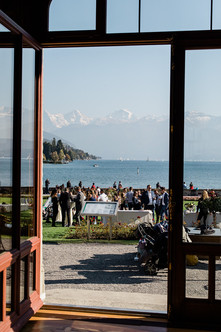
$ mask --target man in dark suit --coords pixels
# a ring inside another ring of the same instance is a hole
[[[151,185],[148,185],[147,188],[147,190],[143,192],[141,199],[142,207],[143,205],[145,210],[151,210],[154,214],[154,203],[155,197],[154,193],[151,189]]]
[[[45,194],[49,194],[49,186],[50,182],[49,179],[46,179],[45,182]]]
[[[74,197],[74,201],[76,205],[76,212],[74,218],[75,220],[76,218],[76,222],[80,225],[80,216],[84,201],[84,195],[81,190],[81,188],[79,185],[77,188],[77,194],[75,198]]]
[[[67,188],[64,189],[66,190],[61,193],[59,201],[60,203],[62,214],[62,226],[70,226],[71,225],[70,214],[71,210],[71,206],[72,196]],[[65,224],[65,219],[67,213],[68,224],[66,225]]]
[[[162,194],[161,195],[161,211],[160,216],[161,214],[161,220],[165,219],[164,218],[164,216],[168,217],[169,200],[169,195],[166,191],[165,187],[161,187]]]

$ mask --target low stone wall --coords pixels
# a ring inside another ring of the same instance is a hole
[[[183,219],[188,227],[195,227],[196,225],[198,213],[196,212],[194,212],[184,211]],[[214,227],[221,228],[219,227],[221,224],[221,213],[217,211],[215,216],[211,213],[212,214],[208,214],[207,218],[206,222],[207,221],[208,226],[213,225]]]

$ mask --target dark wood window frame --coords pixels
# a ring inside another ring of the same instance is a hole
[[[14,98],[13,105],[13,186],[12,202],[13,204],[12,215],[13,224],[12,231],[12,250],[1,254],[0,259],[0,270],[1,276],[0,280],[1,284],[0,301],[1,313],[0,330],[6,330],[12,327],[17,330],[26,323],[31,316],[43,305],[42,301],[40,297],[40,275],[39,273],[41,265],[41,192],[42,170],[42,67],[42,48],[33,38],[17,25],[8,17],[4,13],[0,11],[0,20],[10,32],[5,32],[1,34],[0,43],[1,47],[14,47],[14,89],[13,94]],[[22,112],[22,50],[26,47],[35,49],[35,88],[34,109],[35,115],[34,126],[35,130],[34,135],[34,198],[35,202],[34,209],[34,226],[35,236],[20,244],[20,198],[21,176],[21,134]],[[11,308],[11,315],[6,315],[6,269],[12,266]],[[20,303],[20,261],[25,257],[25,276],[24,289],[25,299]],[[30,254],[34,253],[35,261],[34,267],[33,286],[34,290],[30,294],[29,287]]]
[[[169,233],[168,312],[169,321],[186,320],[197,321],[200,316],[201,322],[218,322],[221,305],[221,301],[215,300],[214,294],[215,290],[214,278],[215,260],[215,255],[221,255],[221,246],[213,244],[204,245],[195,243],[187,244],[182,243],[182,239],[183,167],[184,123],[184,90],[185,68],[185,50],[192,50],[221,48],[221,40],[220,31],[201,31],[117,34],[106,34],[106,1],[97,0],[96,32],[45,32],[39,36],[38,43],[29,35],[0,11],[0,21],[17,36],[19,47],[17,57],[21,57],[22,44],[26,41],[36,49],[36,66],[38,75],[36,77],[36,94],[35,107],[36,111],[35,156],[37,156],[35,166],[35,196],[36,208],[35,212],[36,228],[36,236],[21,244],[15,241],[16,249],[5,253],[3,259],[0,259],[0,273],[2,270],[3,288],[1,300],[5,304],[5,294],[4,285],[6,277],[6,268],[31,252],[36,251],[36,273],[35,277],[36,289],[30,297],[32,303],[37,304],[30,309],[34,311],[40,306],[40,241],[41,227],[40,223],[41,217],[41,188],[42,136],[42,121],[41,117],[42,101],[42,48],[112,46],[143,45],[171,45],[171,81],[170,104],[170,153],[169,174],[170,208]],[[208,300],[189,299],[185,298],[185,254],[203,253],[209,256],[209,295]],[[30,310],[29,304],[25,301],[20,306],[16,299],[15,303],[16,311],[10,318],[16,325],[16,315],[25,315],[26,310]],[[4,45],[15,40],[5,32],[0,39]],[[9,324],[4,308],[2,314],[4,326]],[[17,73],[18,91],[21,86],[19,82],[21,73]],[[19,209],[16,195],[13,200]],[[15,179],[19,185],[21,179]]]

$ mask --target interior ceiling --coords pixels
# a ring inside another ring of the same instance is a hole
[[[105,8],[106,0],[97,0],[97,12],[96,25],[97,29],[94,31],[74,31],[48,32],[49,20],[49,9],[50,5],[53,0],[0,0],[0,9],[27,32],[37,40],[43,48],[52,47],[68,47],[95,46],[134,45],[138,44],[143,45],[152,44],[156,45],[165,44],[171,44],[178,41],[186,47],[192,49],[199,48],[212,47],[221,48],[221,35],[219,30],[209,31],[163,32],[149,33],[106,34],[106,27]]]
[[[52,1],[53,0],[0,0],[0,9],[25,30],[35,37],[38,38],[43,34],[48,31],[48,25],[49,7]]]

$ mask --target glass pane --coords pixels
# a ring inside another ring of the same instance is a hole
[[[11,235],[12,231],[12,152],[13,124],[13,71],[14,49],[6,49],[0,48],[0,80],[1,84],[0,89],[0,252],[12,249]]]
[[[50,9],[49,29],[50,31],[86,30],[95,30],[96,26],[96,0],[53,0]]]
[[[13,278],[12,273],[13,269],[13,265],[7,268],[6,277],[6,315],[10,315],[13,310],[12,305],[12,282]]]
[[[33,197],[34,191],[33,183],[34,171],[34,158],[33,160],[34,152],[34,93],[35,71],[35,51],[31,49],[23,49],[23,75],[22,98],[22,132],[21,161],[21,241],[24,241],[25,238],[30,237],[34,235],[33,217],[34,203]]]
[[[221,4],[220,0],[213,0],[213,29],[221,29]]]
[[[107,0],[107,33],[121,33],[138,32],[139,5],[139,1],[137,0]]]
[[[185,124],[184,147],[184,180],[188,188],[184,190],[185,194],[184,199],[184,220],[190,231],[189,235],[193,241],[200,242],[209,242],[220,243],[220,224],[221,200],[219,192],[216,188],[221,188],[221,161],[220,138],[221,116],[220,105],[221,107],[221,97],[220,93],[221,85],[221,50],[202,50],[200,51],[190,51],[186,52],[185,102]]]
[[[0,25],[0,32],[8,32],[10,31],[1,24]]]
[[[156,1],[148,0],[142,0],[141,17],[141,32],[168,31],[196,30],[205,30],[210,29],[210,8],[211,0],[166,0],[154,0]]]
[[[150,182],[154,191],[157,182],[168,189],[169,123],[170,50],[169,46],[137,46],[133,47],[110,47],[45,50],[44,57],[45,72],[44,79],[44,100],[46,112],[44,112],[44,132],[53,132],[71,145],[97,155],[102,157],[102,160],[75,160],[67,164],[51,163],[43,163],[43,186],[48,178],[50,182],[50,188],[71,182],[70,188],[81,183],[85,197],[93,192],[86,188],[91,188],[93,182],[100,188],[110,188],[106,192],[112,200],[117,199],[111,187],[116,180],[116,187],[121,179],[123,188],[120,194],[121,206],[119,226],[113,227],[112,235],[121,242],[118,236],[118,230],[123,234],[127,228],[124,223],[133,223],[136,218],[149,214],[148,210],[126,211],[125,195],[128,187],[132,186],[136,195],[136,210],[140,209],[140,195]],[[73,244],[59,244],[59,255],[54,256],[58,248],[49,242],[43,244],[46,298],[47,303],[59,303],[75,305],[102,306],[108,307],[163,311],[167,311],[167,279],[165,235],[161,235],[156,243],[157,256],[152,253],[153,241],[146,247],[142,243],[138,253],[139,237],[131,241],[126,238],[123,247],[119,242],[114,246],[104,243],[101,250],[101,244],[76,244],[73,255]],[[83,220],[81,229],[78,225],[71,227],[62,227],[62,214],[58,213],[55,227],[51,227],[51,222],[47,223],[47,210],[43,222],[45,241],[47,236],[55,241],[55,237],[77,237],[83,239],[87,230]],[[91,232],[100,238],[109,237],[109,233],[102,223],[101,218],[91,219]],[[47,150],[48,155],[58,146],[52,135]],[[158,224],[152,234],[152,228],[147,230],[157,239],[162,228]],[[98,191],[93,191],[94,199],[98,199]],[[47,209],[46,196],[44,196],[44,208]],[[146,204],[148,195],[146,192],[143,197]],[[51,261],[56,262],[52,271]],[[82,290],[85,296],[77,296]],[[70,296],[71,290],[75,293],[74,297]],[[141,252],[141,261],[137,256]],[[160,198],[157,202],[160,208]]]
[[[198,257],[195,255],[186,255],[186,297],[189,298],[208,298],[208,257]]]
[[[216,258],[216,267],[215,284],[215,299],[217,300],[221,300],[221,263],[220,258],[218,255]]]
[[[21,259],[20,264],[20,302],[21,302],[27,298],[27,290],[26,288],[27,282],[26,278],[27,274],[27,257],[25,257]]]
[[[31,294],[35,289],[35,274],[36,258],[36,253],[35,251],[30,254],[30,263],[29,268],[30,266],[29,275],[29,294]]]

